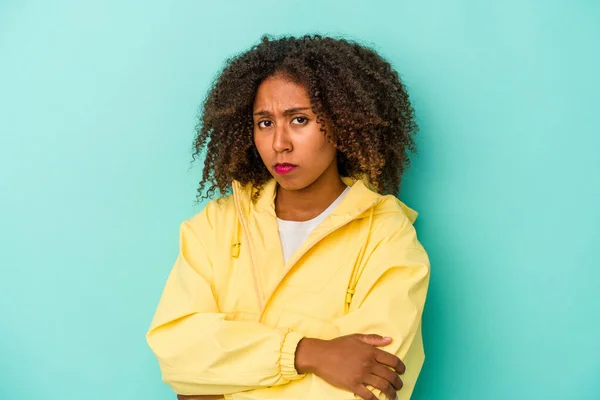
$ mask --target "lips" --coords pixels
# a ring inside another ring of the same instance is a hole
[[[291,172],[297,168],[297,166],[292,164],[286,163],[279,163],[281,164],[276,164],[274,167],[275,172],[278,174],[283,175],[287,174]]]

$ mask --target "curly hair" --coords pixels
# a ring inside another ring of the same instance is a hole
[[[210,198],[218,188],[222,196],[229,191],[232,180],[254,185],[257,198],[261,186],[272,177],[261,160],[253,140],[253,102],[258,88],[263,80],[278,73],[305,87],[309,96],[312,110],[323,133],[336,147],[339,175],[366,179],[378,193],[398,193],[402,173],[409,164],[409,153],[416,150],[414,135],[418,130],[409,96],[397,73],[387,61],[373,50],[350,40],[327,37],[315,34],[298,37],[286,36],[276,39],[264,34],[259,43],[242,53],[228,58],[220,74],[215,78],[201,107],[193,148],[192,162],[206,150],[203,173],[198,189],[198,198]],[[335,137],[325,129],[325,119],[329,122]]]

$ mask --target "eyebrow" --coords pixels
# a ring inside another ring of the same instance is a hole
[[[295,113],[299,111],[306,110],[310,109],[310,107],[297,107],[295,108],[291,108],[286,110],[281,114],[285,115],[289,115]],[[269,111],[264,110],[260,110],[256,112],[252,115],[258,116],[261,116],[270,115]]]

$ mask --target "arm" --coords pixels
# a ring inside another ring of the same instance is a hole
[[[158,359],[164,381],[171,386],[176,393],[183,395],[220,395],[269,386],[280,385],[301,377],[294,368],[294,356],[297,345],[302,336],[295,332],[270,328],[257,322],[227,321],[218,308],[211,283],[213,278],[211,260],[205,244],[187,220],[180,227],[180,253],[168,278],[151,325],[146,335],[148,344]],[[205,211],[197,216],[203,233],[211,231]]]
[[[377,334],[393,338],[392,342],[382,349],[400,358],[406,366],[406,372],[401,376],[404,386],[397,393],[401,400],[410,398],[422,366],[424,358],[421,336],[421,318],[429,281],[429,260],[425,251],[417,240],[413,226],[406,220],[400,229],[381,240],[370,254],[366,264],[366,268],[356,288],[349,312],[333,321],[338,337],[357,333],[368,334]],[[324,348],[330,341],[321,343],[310,368],[314,373],[308,373],[301,384],[313,398],[336,400],[355,400],[356,396],[346,390],[335,387],[322,378],[330,372],[321,370],[328,367]],[[254,400],[274,398],[269,389],[258,389],[249,392],[234,394],[231,398],[235,400]],[[367,385],[377,399],[384,400],[388,398],[379,390]],[[281,398],[286,398],[286,391],[298,383],[294,382],[288,387],[280,387],[277,391]],[[333,372],[340,374],[343,364],[338,363]]]
[[[399,399],[409,399],[414,388],[423,363],[424,357],[421,333],[421,320],[429,279],[429,262],[424,250],[417,248],[398,250],[404,258],[403,264],[389,265],[381,264],[381,268],[358,287],[353,302],[353,311],[335,321],[341,336],[356,332],[365,333],[375,333],[393,338],[392,343],[382,349],[395,355],[403,361],[407,371],[402,375],[403,387],[398,393]],[[380,391],[371,387],[377,398],[382,400],[386,398]]]
[[[414,388],[423,363],[424,357],[421,333],[421,320],[428,287],[430,264],[426,252],[418,241],[414,227],[408,220],[404,220],[403,225],[392,234],[383,238],[369,257],[365,271],[357,286],[349,313],[335,320],[340,335],[355,333],[375,333],[393,338],[392,343],[382,349],[395,355],[403,361],[406,367],[406,371],[402,378],[404,386],[398,393],[399,399],[409,399]],[[387,398],[376,388],[373,393],[380,399]]]

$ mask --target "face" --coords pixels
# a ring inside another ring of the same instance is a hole
[[[324,179],[339,179],[336,160],[336,150],[334,145],[328,141],[316,120],[316,115],[311,111],[309,98],[304,86],[292,82],[281,75],[274,75],[261,82],[256,94],[253,109],[254,131],[254,141],[262,161],[281,187],[287,190],[302,190]],[[327,132],[332,132],[326,122]]]

